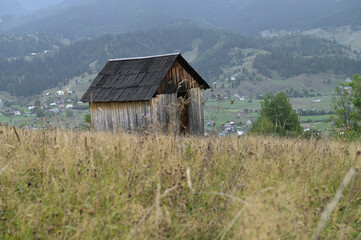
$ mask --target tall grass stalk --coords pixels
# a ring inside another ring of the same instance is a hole
[[[36,131],[17,128],[18,137],[13,128],[2,126],[0,132],[0,239],[291,239],[311,239],[317,228],[320,217],[333,197],[337,195],[338,189],[349,169],[354,168],[359,160],[357,156],[358,142],[339,142],[328,140],[308,140],[271,137],[248,136],[243,138],[186,137],[145,134],[139,135],[69,131],[54,129],[47,129]],[[360,233],[361,180],[356,179],[345,187],[334,211],[327,211],[329,216],[321,232],[320,239],[356,239]]]
[[[316,231],[313,237],[313,239],[317,240],[320,236],[322,231],[325,226],[328,219],[330,215],[334,210],[342,197],[345,189],[355,177],[358,171],[354,168],[351,168],[346,175],[343,180],[340,186],[337,190],[334,197],[330,203],[328,203],[325,209],[322,213],[320,221],[318,224]]]

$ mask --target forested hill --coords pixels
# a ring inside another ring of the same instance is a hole
[[[4,59],[0,60],[0,90],[4,90],[9,92],[14,95],[21,95],[26,96],[37,94],[42,90],[56,86],[60,83],[66,83],[68,79],[80,75],[85,72],[91,73],[99,71],[104,65],[108,59],[124,57],[133,57],[175,52],[184,52],[191,51],[194,39],[199,39],[203,41],[198,51],[203,52],[211,48],[229,35],[239,36],[229,32],[210,30],[186,24],[178,25],[162,30],[152,30],[144,32],[132,33],[117,35],[105,35],[96,39],[77,41],[69,45],[63,45],[57,46],[58,42],[54,40],[54,50],[46,54],[41,52],[33,57],[29,51],[27,57]],[[27,42],[27,37],[23,37],[21,41]],[[7,38],[3,37],[2,40],[8,42]],[[246,37],[239,37],[239,40]]]
[[[252,65],[258,70],[258,72],[272,79],[272,71],[276,72],[285,79],[302,74],[316,74],[329,71],[333,72],[335,74],[347,74],[352,75],[352,72],[357,73],[361,71],[361,66],[360,53],[352,52],[350,48],[347,48],[334,42],[307,37],[299,35],[292,35],[279,38],[261,39],[257,47],[268,51],[268,53],[257,55]]]
[[[28,33],[43,32],[54,37],[76,39],[99,36],[108,33],[123,33],[162,27],[181,22],[191,22],[208,26],[219,27],[248,34],[257,34],[263,30],[276,29],[283,29],[289,31],[303,30],[311,28],[324,27],[335,27],[347,25],[351,25],[355,28],[361,27],[361,21],[358,14],[361,10],[361,4],[359,0],[304,0],[300,1],[292,0],[225,0],[221,1],[215,0],[185,0],[181,1],[161,0],[154,1],[142,0],[67,0],[60,4],[24,17],[17,27],[12,26],[10,32],[19,34]],[[0,24],[0,29],[8,29],[4,24]]]
[[[117,35],[105,35],[99,38],[74,42],[69,45],[65,45],[44,35],[27,36],[17,39],[19,46],[25,46],[35,38],[37,42],[43,42],[47,44],[48,49],[37,48],[33,54],[31,48],[18,49],[17,56],[10,56],[3,48],[3,57],[0,61],[0,91],[9,91],[12,95],[23,96],[29,96],[40,93],[42,90],[64,84],[70,79],[85,73],[96,73],[103,67],[107,60],[113,58],[142,56],[176,52],[182,52],[185,57],[190,60],[197,71],[210,83],[217,80],[225,73],[226,69],[242,65],[250,53],[246,49],[263,50],[259,52],[254,51],[257,56],[254,61],[254,66],[260,74],[271,78],[274,73],[284,77],[296,76],[303,73],[312,73],[333,72],[347,76],[351,76],[361,69],[361,62],[358,55],[351,54],[351,50],[336,43],[307,36],[289,36],[277,38],[255,38],[224,30],[210,29],[189,24],[178,24],[161,30],[153,30]],[[0,37],[0,47],[11,37]],[[11,53],[11,47],[15,52],[16,46],[8,45]]]
[[[59,41],[48,36],[44,34],[26,34],[21,36],[9,35],[0,35],[0,59],[5,58],[10,58],[23,57],[28,56],[34,53],[46,52],[52,50],[56,50],[62,43]]]

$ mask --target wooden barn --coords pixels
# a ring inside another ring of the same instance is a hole
[[[81,101],[90,103],[90,107],[92,128],[98,131],[106,130],[115,131],[121,129],[127,132],[134,132],[146,130],[153,130],[165,133],[169,131],[182,134],[204,134],[204,123],[202,91],[211,87],[206,82],[189,64],[181,55],[180,53],[136,58],[114,59],[109,61],[97,76],[89,88],[83,96]]]

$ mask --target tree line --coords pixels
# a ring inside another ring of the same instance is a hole
[[[194,40],[201,40],[197,57],[191,64],[210,83],[218,79],[224,73],[224,69],[242,64],[246,55],[238,49],[263,49],[269,54],[258,54],[254,62],[254,67],[262,74],[268,77],[272,77],[272,72],[277,72],[285,78],[306,73],[315,74],[330,71],[340,74],[348,74],[356,72],[361,68],[361,60],[349,58],[349,49],[334,42],[307,36],[290,36],[275,38],[261,38],[251,37],[225,30],[210,29],[187,23],[178,25],[163,29],[115,35],[105,35],[99,38],[77,41],[67,45],[52,40],[45,35],[36,35],[39,46],[35,44],[33,38],[18,38],[17,42],[19,46],[18,52],[14,51],[14,55],[10,56],[11,49],[16,49],[16,45],[7,45],[9,49],[0,48],[0,91],[7,91],[16,96],[29,96],[37,94],[46,89],[67,83],[69,79],[84,73],[97,73],[104,65],[108,59],[114,58],[143,56],[175,52],[185,52],[192,51]],[[44,43],[43,47],[57,46],[50,54],[42,54],[25,58],[9,58],[24,55],[30,51],[39,51],[41,43]],[[0,43],[8,42],[4,36],[0,37]]]
[[[314,74],[331,71],[336,74],[351,75],[361,69],[361,59],[359,56],[355,57],[351,57],[351,49],[341,45],[333,41],[324,40],[309,36],[295,35],[278,38],[274,38],[270,40],[263,39],[258,42],[257,46],[269,52],[266,54],[258,54],[253,63],[253,67],[257,69],[258,72],[270,78],[272,77],[272,71],[275,71],[284,78],[288,78],[302,74]]]
[[[349,57],[335,56],[315,56],[305,57],[288,55],[287,53],[281,52],[275,52],[264,55],[258,55],[254,61],[253,66],[262,74],[272,79],[272,71],[276,71],[284,78],[288,78],[302,74],[315,74],[330,71],[336,74],[351,75],[355,72],[359,72],[361,68],[361,60],[348,58]]]
[[[0,59],[22,57],[29,56],[33,53],[44,53],[44,51],[49,51],[53,49],[62,45],[61,42],[48,36],[48,35],[40,33],[35,34],[13,35],[4,34],[0,36]]]

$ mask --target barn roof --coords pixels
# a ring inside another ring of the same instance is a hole
[[[204,89],[211,88],[206,82],[188,63],[181,55],[180,53],[175,53],[173,54],[161,55],[145,57],[132,58],[114,59],[109,60],[105,66],[97,76],[89,88],[83,96],[81,101],[86,102],[119,102],[130,101],[149,100],[153,97],[161,82],[163,80],[175,61],[177,60],[189,73]]]

